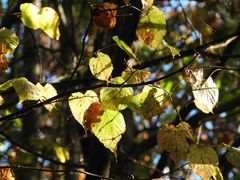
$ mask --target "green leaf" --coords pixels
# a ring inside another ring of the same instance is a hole
[[[108,81],[111,74],[113,70],[113,66],[110,57],[108,55],[101,52],[97,52],[97,57],[91,57],[89,61],[89,66],[92,73],[97,79]]]
[[[136,34],[139,40],[149,46],[153,48],[159,48],[160,45],[166,32],[166,20],[164,15],[162,11],[160,11],[158,7],[154,6],[152,6],[147,13],[143,15],[140,19],[136,32]]]
[[[133,92],[133,90],[131,87],[127,88],[121,88],[107,87],[103,87],[100,92],[100,97],[102,106],[104,109],[121,110],[125,109],[127,106],[127,102],[128,98],[132,96]]]
[[[117,147],[117,145],[121,138],[123,134],[126,130],[126,127],[123,115],[118,111],[116,111],[105,109],[105,110],[100,118],[100,122],[92,124],[92,131],[102,144],[116,155]]]
[[[61,146],[55,145],[53,148],[57,157],[60,161],[60,162],[65,163],[66,161],[70,159],[70,155],[68,149]]]
[[[85,125],[85,121],[86,121],[84,117],[85,112],[86,112],[91,105],[92,103],[97,102],[99,101],[97,95],[94,91],[88,90],[85,94],[79,93],[81,92],[72,93],[70,97],[69,98],[69,106],[72,113],[75,119],[82,125],[84,129],[86,129]]]
[[[146,70],[139,70],[131,68],[128,68],[122,72],[122,76],[124,80],[126,83],[127,84],[135,84],[143,82],[149,78],[151,76],[151,72],[150,72]]]
[[[40,101],[42,102],[53,97],[57,95],[57,91],[56,90],[52,85],[47,83],[45,86],[43,86],[39,83],[37,83],[36,86],[39,90],[41,93]],[[54,108],[56,103],[53,103],[49,104],[45,104],[44,107],[50,112],[51,112],[53,108]]]
[[[215,168],[218,167],[218,157],[216,152],[212,148],[208,147],[201,147],[196,145],[192,145],[189,150],[190,150],[189,155],[188,153],[187,159],[189,163],[190,168],[196,173],[200,176],[201,176],[203,180],[209,180],[210,177],[213,176],[216,170]]]
[[[227,149],[228,151],[226,155],[226,159],[232,164],[239,169],[240,169],[240,149],[238,149],[234,147],[228,146]]]
[[[143,117],[148,119],[149,118],[162,112],[161,106],[161,102],[163,101],[164,96],[164,92],[162,88],[154,87],[147,85],[145,85],[141,93],[134,96],[130,99],[128,101],[128,105],[130,109],[138,114],[142,115]]]
[[[26,79],[27,78],[20,77],[22,78],[16,78],[8,81],[1,85],[0,86],[0,91],[4,91],[11,87],[13,87],[17,93],[19,97],[19,103],[21,103],[27,100],[39,100],[41,96],[41,93],[37,87]]]
[[[163,39],[163,43],[165,47],[167,47],[170,51],[172,55],[173,59],[176,55],[180,56],[180,52],[179,54],[180,50],[170,45]]]
[[[118,38],[118,36],[113,36],[112,38],[123,51],[127,53],[129,57],[134,59],[137,60],[137,59],[136,55],[135,55],[130,47],[123,41]]]
[[[216,180],[224,180],[224,179],[220,170],[219,167],[215,167],[214,172],[212,176],[213,179]]]
[[[187,139],[189,139],[193,140],[193,137],[191,128],[189,124],[185,122],[181,122],[175,127],[174,125],[164,124],[162,128],[159,130],[157,138],[160,149],[163,149],[169,152],[171,158],[177,163],[181,160],[184,160],[186,157],[189,150],[189,145],[187,141]]]
[[[6,45],[6,49],[3,53],[2,51],[1,54],[6,54],[13,55],[14,52],[16,48],[19,43],[19,40],[15,33],[10,30],[6,28],[1,28],[0,31],[0,44],[4,44]]]
[[[38,7],[31,3],[23,3],[25,4],[21,4],[20,8],[21,12],[21,19],[24,24],[24,25],[35,30],[39,28],[40,28],[50,37],[54,39],[59,40],[60,35],[59,28],[59,17],[56,11],[53,9],[49,7],[44,7],[40,9]]]

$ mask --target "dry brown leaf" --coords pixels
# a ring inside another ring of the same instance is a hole
[[[84,125],[87,130],[91,130],[91,124],[94,123],[98,122],[100,121],[100,117],[102,114],[101,106],[99,102],[93,102],[85,112],[84,115]]]

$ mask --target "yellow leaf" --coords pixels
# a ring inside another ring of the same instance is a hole
[[[65,148],[61,146],[55,145],[54,148],[55,153],[57,157],[60,161],[60,162],[64,163],[68,160],[70,159],[70,155],[68,150]]]
[[[135,84],[143,82],[148,79],[151,75],[151,72],[150,72],[146,70],[139,70],[131,68],[129,68],[125,69],[122,73],[122,76],[123,78],[126,82],[126,84]]]
[[[3,180],[15,180],[15,179],[14,175],[10,168],[4,168],[0,170],[0,179]]]

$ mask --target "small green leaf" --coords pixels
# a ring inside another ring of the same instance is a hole
[[[0,86],[0,91],[4,91],[11,87],[13,87],[17,93],[19,97],[19,103],[21,103],[27,100],[39,100],[41,96],[41,93],[37,87],[26,79],[27,78],[20,77],[22,78],[16,78],[8,81],[1,85]]]
[[[136,55],[135,55],[130,47],[123,41],[118,38],[118,36],[113,36],[112,38],[123,51],[127,53],[129,57],[134,59],[137,60],[137,59]]]
[[[100,97],[102,106],[104,109],[121,110],[125,109],[127,106],[127,102],[128,98],[132,96],[133,92],[133,90],[131,87],[127,88],[121,88],[107,87],[103,87],[100,92]]]
[[[113,70],[113,66],[110,57],[108,55],[101,52],[97,52],[97,57],[91,57],[89,61],[89,66],[92,73],[96,78],[101,80],[108,81],[111,74]]]
[[[75,119],[82,125],[84,129],[86,129],[85,125],[85,121],[84,116],[85,113],[91,105],[92,103],[97,102],[99,101],[97,95],[94,91],[89,90],[84,94],[83,94],[79,92],[73,93],[69,98],[69,106],[72,113]]]
[[[100,122],[92,124],[92,131],[102,144],[107,148],[112,151],[115,155],[116,157],[117,145],[118,143],[121,139],[123,134],[126,130],[126,126],[123,115],[120,112],[106,109],[105,110],[100,118]]]
[[[56,90],[52,85],[47,83],[45,86],[43,86],[39,83],[37,83],[36,86],[39,90],[41,93],[40,101],[42,102],[53,97],[57,95],[57,91]],[[44,107],[50,112],[51,112],[53,108],[54,108],[56,103],[53,103],[49,104],[45,104]]]
[[[215,168],[218,167],[218,157],[216,152],[212,148],[208,147],[201,147],[196,145],[192,145],[189,150],[191,151],[188,154],[187,159],[189,163],[190,168],[196,173],[200,176],[201,176],[203,180],[209,180],[210,177],[213,176],[216,170]]]
[[[172,55],[173,59],[176,55],[180,56],[180,52],[179,54],[180,50],[170,45],[163,39],[163,43],[165,47],[167,47],[170,51]]]
[[[20,5],[21,15],[21,19],[24,24],[24,25],[35,30],[39,28],[40,28],[49,36],[54,39],[59,40],[60,35],[59,28],[59,17],[56,11],[53,9],[49,7],[44,7],[40,9],[38,7],[31,3],[25,3]]]
[[[16,48],[19,43],[19,40],[15,33],[10,30],[6,28],[1,28],[0,31],[0,44],[5,44],[6,46],[6,50],[5,52],[1,52],[1,54],[6,54],[13,55],[14,52]]]
[[[146,70],[139,70],[131,68],[128,68],[122,72],[122,76],[123,78],[126,82],[126,84],[135,84],[143,82],[148,79],[151,75],[151,72],[150,72]]]
[[[68,160],[70,159],[70,155],[68,149],[65,148],[61,146],[55,145],[53,148],[57,157],[60,161],[60,162],[64,163]]]
[[[152,6],[147,13],[143,15],[140,19],[136,32],[136,34],[139,40],[149,46],[153,48],[159,48],[161,43],[162,43],[163,38],[166,33],[166,21],[165,17],[163,13],[158,7],[154,6]]]
[[[130,99],[128,101],[128,105],[130,109],[138,114],[142,115],[143,117],[148,119],[149,118],[162,112],[161,106],[161,102],[163,101],[164,96],[164,92],[162,88],[154,87],[153,87],[146,85],[141,93],[134,96]]]

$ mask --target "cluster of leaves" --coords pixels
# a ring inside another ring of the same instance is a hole
[[[121,40],[117,35],[112,38],[116,43],[130,58],[127,68],[122,72],[121,76],[112,78],[113,66],[111,59],[108,55],[100,51],[96,52],[95,55],[89,58],[89,68],[93,76],[98,80],[105,81],[108,86],[104,87],[97,91],[89,90],[85,92],[75,92],[70,95],[68,99],[68,103],[73,116],[81,125],[85,129],[86,133],[92,132],[99,140],[102,144],[117,156],[117,150],[118,144],[126,130],[126,124],[121,111],[127,108],[146,119],[156,116],[162,112],[162,105],[165,95],[163,88],[158,85],[143,85],[141,92],[135,90],[132,86],[144,84],[151,76],[151,72],[144,69],[136,69],[131,63],[132,60],[134,65],[139,65],[143,62],[125,42]],[[162,128],[159,130],[157,139],[160,149],[167,151],[172,159],[177,163],[183,160],[187,161],[192,169],[204,179],[208,179],[213,176],[216,179],[220,177],[222,179],[221,173],[218,167],[218,156],[216,152],[213,148],[199,144],[189,124],[183,121],[176,126],[169,124],[163,124]],[[168,44],[164,39],[166,32],[166,19],[163,13],[157,6],[153,6],[151,1],[142,1],[144,6],[136,31],[137,38],[142,43],[153,49],[159,49],[164,46],[168,49],[173,57],[180,55],[178,49]],[[198,68],[190,67],[185,69],[183,74],[183,78],[192,89],[195,104],[198,109],[205,113],[212,113],[218,101],[219,95],[219,91],[211,76],[204,79],[203,68]],[[21,20],[26,26],[35,30],[41,29],[52,38],[58,40],[60,36],[59,29],[59,18],[57,13],[51,7],[45,7],[40,9],[31,3],[26,3],[21,5]],[[29,82],[26,78],[22,77],[10,80],[0,85],[0,91],[5,91],[13,86],[19,98],[19,103],[26,101],[37,101],[44,102],[49,99],[57,96],[57,90],[50,84],[41,85],[40,83],[34,84]],[[98,26],[102,28],[113,28],[116,23],[116,13],[117,5],[109,3],[104,3],[99,5],[91,4],[93,18],[93,22]],[[4,71],[7,67],[9,61],[4,54],[12,55],[18,44],[18,38],[13,32],[3,27],[0,31],[0,46],[1,50],[0,59],[1,70]],[[227,159],[238,168],[239,150],[226,146],[228,152]],[[56,101],[49,104],[43,104],[50,113],[56,105]],[[64,154],[63,149],[55,147],[57,154]],[[67,158],[64,158],[60,161],[65,162]],[[58,155],[60,158],[64,155]]]

